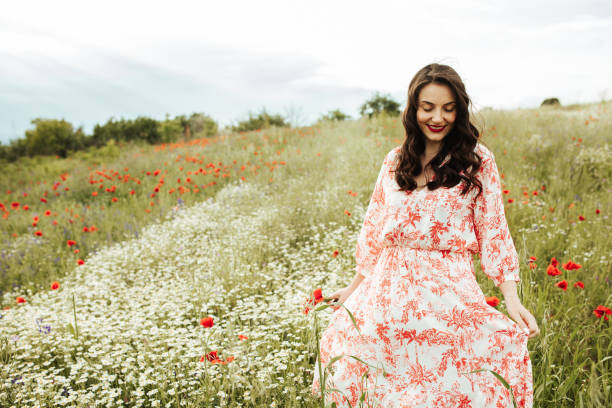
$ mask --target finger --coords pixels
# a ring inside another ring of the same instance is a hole
[[[525,330],[527,327],[520,315],[510,315],[510,316],[517,324],[521,330],[525,331]]]

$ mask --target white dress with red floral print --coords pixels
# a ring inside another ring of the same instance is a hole
[[[355,252],[356,270],[366,277],[344,303],[356,320],[360,333],[355,328],[346,310],[340,307],[332,313],[328,327],[320,335],[320,360],[324,368],[334,356],[345,355],[331,365],[326,383],[327,388],[338,390],[326,395],[326,402],[336,401],[338,407],[359,406],[359,397],[365,392],[364,407],[512,408],[510,393],[491,371],[466,372],[479,369],[493,370],[505,378],[512,388],[518,407],[531,408],[533,404],[533,391],[531,362],[527,346],[528,337],[512,319],[486,303],[485,297],[476,280],[472,255],[479,252],[482,269],[498,287],[505,280],[520,281],[518,256],[505,218],[499,174],[494,155],[487,147],[478,143],[475,150],[483,160],[477,176],[484,189],[478,197],[476,186],[465,195],[460,194],[464,181],[451,188],[442,187],[431,191],[426,187],[410,192],[401,192],[392,172],[401,146],[392,149],[383,161],[358,239]],[[312,386],[312,393],[320,397],[320,380],[317,359]],[[371,365],[367,374],[368,366],[350,356],[354,356]],[[388,373],[384,377],[381,368]]]

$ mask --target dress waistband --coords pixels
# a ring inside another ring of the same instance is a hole
[[[413,250],[420,251],[437,252],[441,253],[444,258],[449,255],[454,256],[472,256],[472,251],[454,251],[450,249],[426,248],[412,247],[404,245],[394,244],[389,244],[382,248],[387,248],[395,250],[401,249],[404,250]]]

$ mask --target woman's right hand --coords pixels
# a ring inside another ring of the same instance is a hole
[[[340,304],[344,303],[347,298],[351,295],[354,290],[349,286],[340,289],[328,296],[328,298],[334,299],[332,302],[331,306],[334,312],[340,307]]]

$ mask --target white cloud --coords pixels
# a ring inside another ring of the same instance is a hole
[[[289,106],[302,107],[305,117],[312,120],[333,107],[356,116],[359,104],[375,90],[389,92],[404,104],[407,85],[416,71],[429,62],[447,63],[457,69],[474,101],[480,106],[512,107],[537,105],[544,97],[556,96],[566,103],[596,100],[604,89],[611,91],[612,78],[608,68],[612,59],[612,6],[606,1],[574,2],[561,0],[553,2],[513,1],[435,1],[431,2],[385,1],[377,3],[358,1],[254,1],[180,1],[174,2],[108,1],[94,5],[87,1],[8,2],[0,13],[0,102],[5,109],[0,114],[0,139],[21,137],[31,118],[39,116],[62,117],[87,129],[112,117],[146,115],[162,118],[164,113],[177,114],[204,111],[224,123],[264,106],[278,113]]]

